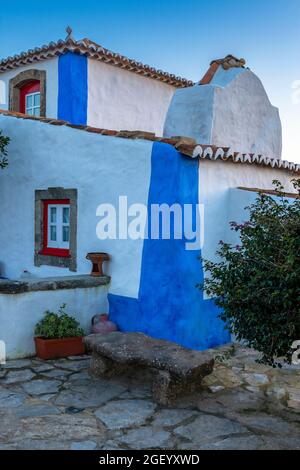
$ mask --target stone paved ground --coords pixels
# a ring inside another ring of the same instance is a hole
[[[205,379],[202,391],[180,398],[172,408],[164,408],[156,405],[151,398],[150,377],[145,373],[108,380],[90,378],[88,372],[89,357],[85,356],[45,362],[35,359],[10,361],[0,368],[0,449],[99,449],[103,450],[128,449],[300,449],[300,367],[287,367],[282,370],[275,370],[255,363],[256,353],[238,346],[235,351],[225,348],[223,352],[217,352],[218,358],[214,373]]]

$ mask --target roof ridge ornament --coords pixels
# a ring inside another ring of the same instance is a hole
[[[246,63],[245,59],[241,58],[239,59],[234,56],[230,54],[225,57],[226,58],[221,59],[217,59],[213,60],[210,64],[210,67],[198,84],[202,85],[206,85],[210,83],[221,65],[224,70],[228,70],[232,68],[245,68],[246,64]]]
[[[73,29],[69,26],[67,26],[66,30],[65,30],[67,34],[65,41],[67,42],[70,41],[75,42],[73,35]]]
[[[225,57],[226,58],[221,59],[213,60],[210,65],[217,63],[222,66],[224,70],[227,70],[231,68],[245,68],[246,62],[244,58],[242,58],[238,59],[238,58],[230,54]]]

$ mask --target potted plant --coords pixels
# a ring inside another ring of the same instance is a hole
[[[57,313],[46,311],[44,318],[35,326],[35,344],[37,357],[44,359],[48,359],[64,357],[83,354],[85,351],[83,340],[84,332],[79,323],[76,319],[70,316],[65,312],[66,304],[63,304]]]

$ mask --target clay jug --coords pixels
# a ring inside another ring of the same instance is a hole
[[[118,330],[116,324],[108,319],[108,315],[106,314],[96,314],[92,319],[91,323],[92,325],[91,329],[91,333],[96,334],[98,333],[105,334]]]

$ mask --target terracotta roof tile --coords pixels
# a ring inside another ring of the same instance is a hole
[[[274,158],[270,158],[263,155],[250,153],[243,153],[234,150],[228,147],[220,147],[212,145],[198,145],[191,137],[179,136],[170,138],[158,137],[150,132],[138,131],[121,131],[102,129],[88,126],[76,125],[69,123],[66,121],[49,118],[41,118],[5,110],[0,110],[0,115],[29,120],[37,121],[48,124],[59,126],[67,126],[79,130],[99,134],[106,136],[112,136],[120,138],[135,139],[140,139],[165,143],[174,146],[179,152],[188,157],[195,159],[208,159],[212,161],[221,160],[227,162],[231,162],[239,164],[253,164],[286,170],[296,174],[300,173],[300,164],[298,164]]]

